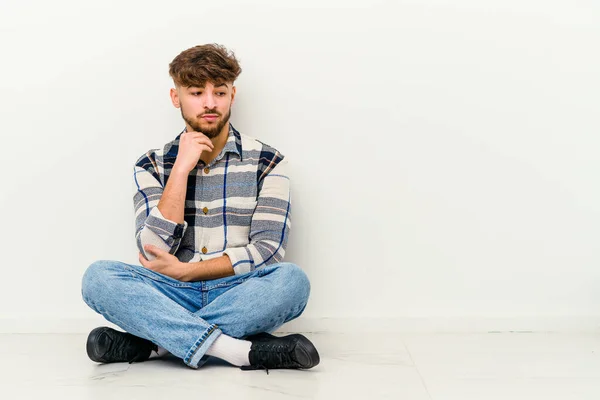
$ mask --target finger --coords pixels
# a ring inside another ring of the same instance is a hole
[[[209,152],[213,151],[213,148],[210,147],[205,145],[200,145],[199,148],[202,152]]]
[[[188,132],[188,134],[189,136],[194,138],[197,137],[203,137],[207,138],[207,136],[201,132],[199,131],[190,131],[192,132]]]
[[[148,245],[144,246],[145,249],[157,258],[159,258],[159,257],[168,255],[170,254],[166,251],[161,249],[156,246],[152,245]]]
[[[156,247],[157,246],[151,245],[145,245],[144,248],[145,250],[153,255],[158,256],[161,250]]]
[[[151,245],[146,245],[145,244],[144,249],[147,253],[150,253],[154,255],[155,254]]]
[[[207,136],[200,132],[194,132],[187,132],[183,134],[181,135],[185,135],[187,133],[186,140],[190,140],[193,142],[200,143],[204,143],[212,147],[214,147],[214,145],[211,140],[211,139],[207,137]]]
[[[210,140],[210,138],[209,138],[201,132],[197,132],[196,131],[188,133],[188,137],[193,140],[200,139],[205,139]]]
[[[203,144],[196,144],[196,149],[200,152],[211,152],[215,149]]]
[[[155,263],[147,260],[141,253],[140,252],[138,257],[141,264],[144,267],[151,270],[155,270]]]
[[[213,143],[210,139],[206,138],[198,138],[193,140],[195,141],[195,142],[202,145],[206,145],[212,148],[214,148],[214,144]]]

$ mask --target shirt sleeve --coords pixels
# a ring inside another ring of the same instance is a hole
[[[287,171],[287,159],[281,158],[276,165],[264,173],[264,177],[259,181],[257,203],[251,222],[248,245],[241,247],[226,248],[223,253],[229,256],[236,275],[247,273],[259,267],[283,261],[291,224],[291,200],[290,181]]]
[[[154,260],[155,256],[144,251],[144,245],[151,244],[174,255],[189,224],[187,222],[179,224],[164,217],[157,206],[162,196],[164,188],[156,171],[156,164],[151,155],[147,154],[138,160],[134,166],[133,183],[133,197],[135,220],[135,231],[136,243],[139,250],[148,260]]]

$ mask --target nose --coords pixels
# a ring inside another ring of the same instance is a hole
[[[215,99],[212,93],[207,93],[206,96],[205,101],[204,108],[211,110],[215,108],[216,104]]]

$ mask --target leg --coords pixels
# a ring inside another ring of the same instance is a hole
[[[82,298],[92,309],[101,314],[108,320],[133,335],[147,339],[157,344],[183,360],[190,367],[197,368],[200,360],[208,348],[222,332],[216,325],[204,320],[193,312],[202,306],[200,302],[202,297],[201,283],[187,283],[178,281],[142,267],[114,261],[97,261],[89,266],[82,279]]]
[[[291,263],[278,263],[258,269],[246,275],[229,277],[205,282],[204,290],[207,291],[209,304],[195,312],[195,315],[212,324],[217,324],[224,334],[237,338],[242,338],[260,332],[272,332],[284,323],[297,317],[302,313],[306,306],[310,291],[310,283],[305,273],[297,266]]]
[[[304,335],[296,334],[279,337],[266,333],[274,330],[282,324],[299,316],[306,306],[310,290],[308,278],[300,268],[290,263],[279,263],[258,269],[246,275],[205,282],[205,287],[208,297],[208,305],[195,313],[208,322],[218,324],[224,334],[219,337],[209,349],[208,354],[221,358],[230,354],[225,343],[225,339],[232,341],[231,337],[246,338],[240,341],[251,344],[245,364],[238,364],[243,370],[266,369],[282,368],[307,369],[319,364],[320,358],[316,347]]]

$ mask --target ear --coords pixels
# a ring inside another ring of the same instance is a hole
[[[180,103],[178,91],[176,88],[171,88],[170,91],[170,95],[172,102],[172,103],[176,108],[180,108]]]
[[[236,91],[236,87],[234,86],[232,86],[232,92],[231,105],[233,105],[235,100]]]

